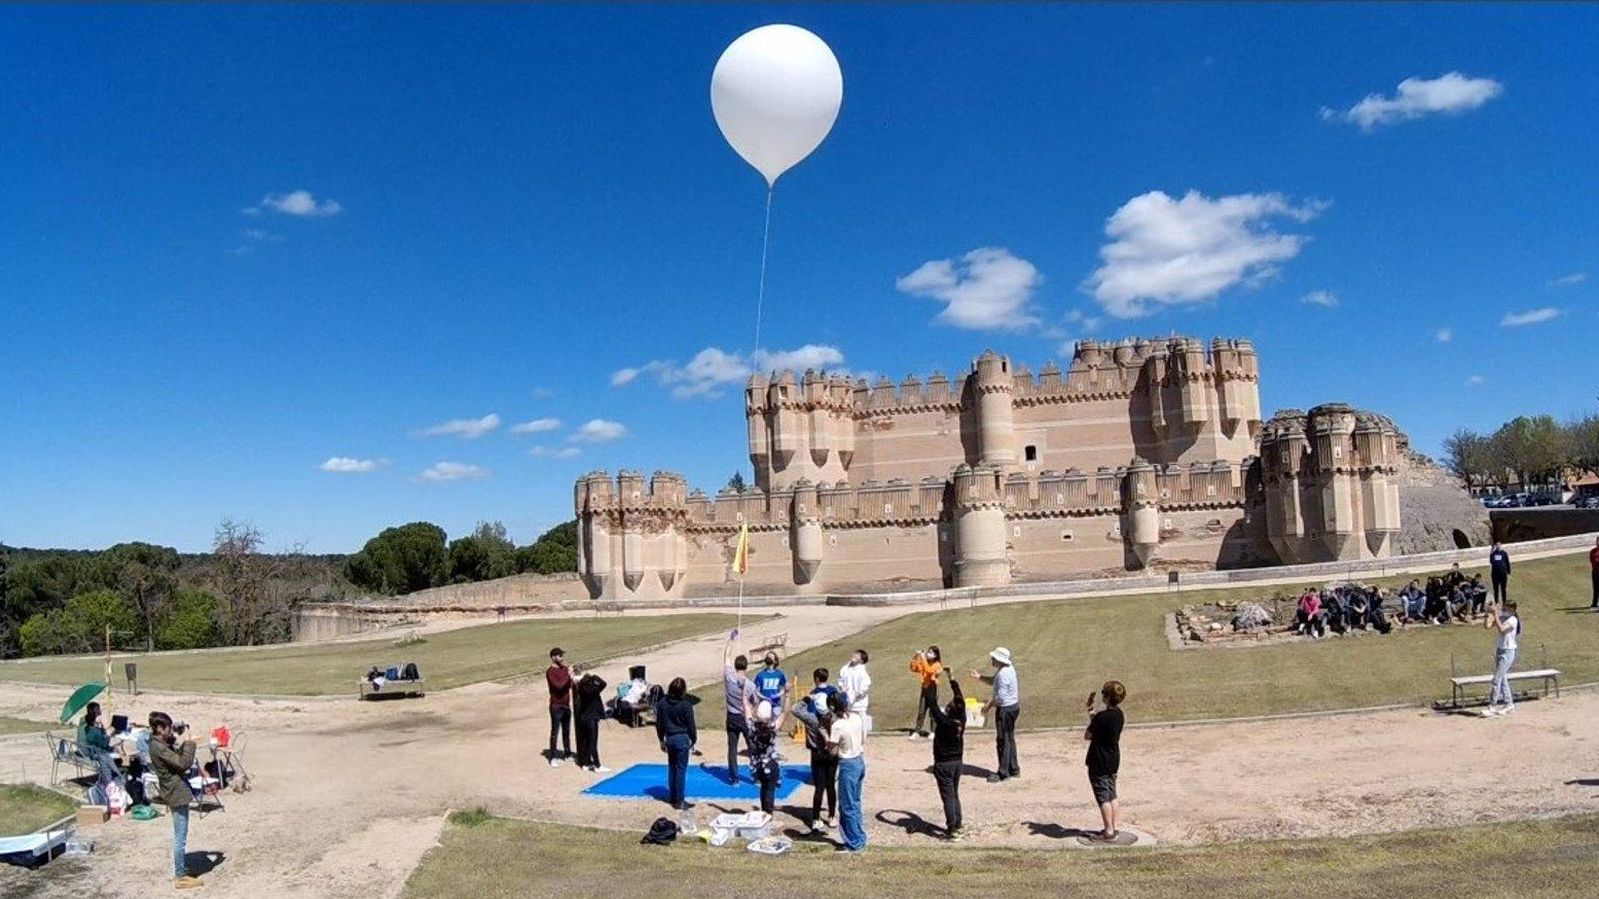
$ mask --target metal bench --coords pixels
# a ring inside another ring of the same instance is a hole
[[[1510,672],[1507,676],[1508,681],[1543,680],[1543,696],[1547,696],[1551,685],[1553,685],[1556,697],[1559,697],[1559,679],[1561,672],[1554,668],[1536,669]],[[1487,685],[1492,683],[1494,675],[1483,675],[1455,676],[1450,678],[1452,689],[1451,708],[1458,708],[1466,697],[1468,687]]]

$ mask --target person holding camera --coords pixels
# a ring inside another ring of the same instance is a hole
[[[936,645],[932,645],[913,654],[909,664],[909,671],[919,677],[918,705],[915,723],[909,735],[911,740],[928,738],[929,733],[924,726],[930,709],[936,705],[938,693],[937,682],[943,671],[940,648]]]
[[[1103,831],[1088,838],[1093,841],[1106,842],[1114,840],[1118,832],[1119,804],[1116,783],[1120,760],[1119,739],[1125,724],[1125,718],[1120,706],[1126,695],[1125,687],[1118,681],[1107,681],[1098,693],[1106,705],[1103,710],[1095,711],[1095,694],[1090,692],[1085,706],[1089,717],[1083,738],[1089,745],[1085,761],[1092,791],[1102,816]]]
[[[1484,619],[1484,628],[1496,633],[1496,643],[1494,673],[1488,706],[1481,712],[1484,718],[1510,715],[1514,709],[1513,692],[1509,683],[1508,676],[1518,651],[1521,625],[1517,612],[1517,604],[1513,601],[1505,602],[1502,609],[1494,602],[1488,605]]]
[[[173,821],[174,849],[174,884],[177,889],[190,889],[202,886],[201,881],[187,872],[186,850],[190,807],[195,801],[188,782],[189,773],[194,764],[196,746],[191,737],[184,733],[181,744],[171,717],[157,710],[149,715],[148,724],[151,732],[150,749],[151,762],[158,779],[158,794]],[[184,732],[187,726],[179,726]]]

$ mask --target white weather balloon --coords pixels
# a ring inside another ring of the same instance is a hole
[[[711,99],[714,116],[726,140],[738,154],[764,176],[770,187],[786,171],[812,153],[828,134],[837,117],[842,100],[843,80],[839,62],[825,42],[809,31],[793,25],[773,24],[751,30],[733,41],[718,60],[711,78]]]

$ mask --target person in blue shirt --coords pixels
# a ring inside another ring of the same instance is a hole
[[[764,659],[765,668],[751,678],[759,697],[771,703],[774,708],[787,708],[788,682],[786,674],[778,667],[779,661],[776,652],[768,652]]]
[[[829,683],[830,671],[825,667],[819,667],[813,671],[813,689],[807,697],[814,715],[821,715],[827,711],[830,697],[840,692],[839,688]]]

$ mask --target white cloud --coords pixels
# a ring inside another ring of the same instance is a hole
[[[1241,282],[1255,284],[1275,274],[1278,265],[1296,256],[1308,238],[1274,231],[1270,220],[1284,217],[1303,223],[1317,216],[1327,204],[1315,202],[1296,207],[1280,194],[1243,194],[1212,199],[1191,190],[1179,200],[1155,190],[1129,200],[1106,221],[1105,234],[1112,240],[1099,249],[1103,265],[1090,276],[1086,285],[1107,313],[1120,319],[1146,316],[1162,305],[1179,305],[1204,301]]]
[[[1553,287],[1559,287],[1572,286],[1583,283],[1587,280],[1588,276],[1587,272],[1575,272],[1570,274],[1556,278],[1550,281],[1548,286]]]
[[[622,386],[632,383],[644,374],[651,374],[659,383],[671,387],[673,396],[680,399],[703,395],[715,396],[720,388],[745,382],[754,371],[824,369],[843,373],[844,354],[838,348],[826,345],[808,344],[791,350],[760,350],[754,354],[753,363],[740,354],[727,352],[715,347],[704,348],[682,367],[669,360],[653,360],[640,366],[621,369],[611,376],[612,386]]]
[[[955,327],[972,330],[1020,330],[1039,322],[1029,311],[1032,293],[1044,280],[1035,265],[1003,248],[985,247],[971,250],[959,260],[947,259],[928,261],[895,282],[896,289],[909,295],[932,298],[947,304],[936,320]]]
[[[325,198],[319,202],[308,190],[298,189],[285,194],[269,194],[263,198],[258,207],[250,207],[243,210],[246,215],[257,216],[264,210],[297,217],[316,218],[336,216],[344,209],[339,202]]]
[[[1335,308],[1339,306],[1339,300],[1333,292],[1325,290],[1315,290],[1301,297],[1302,303],[1330,308]]]
[[[529,449],[528,454],[533,457],[563,459],[572,458],[580,455],[580,450],[575,447],[554,448],[543,446],[536,446]]]
[[[1485,379],[1482,375],[1474,374],[1468,377],[1466,382],[1468,386],[1479,386],[1485,383]]]
[[[554,418],[541,418],[513,425],[510,429],[510,433],[519,435],[534,434],[557,430],[561,427],[561,420]]]
[[[1320,115],[1326,120],[1342,120],[1356,123],[1363,131],[1370,131],[1376,126],[1414,119],[1433,114],[1454,114],[1477,108],[1501,94],[1504,86],[1490,78],[1471,78],[1459,72],[1450,72],[1433,79],[1408,78],[1400,82],[1395,96],[1369,95],[1345,111],[1323,108]]]
[[[1453,338],[1453,330],[1449,327],[1438,328],[1434,335],[1435,338],[1438,342],[1445,343],[1451,342]]]
[[[579,427],[569,439],[575,442],[605,443],[614,441],[626,436],[628,432],[626,427],[618,422],[597,418],[589,421]]]
[[[492,477],[492,471],[476,465],[445,461],[441,461],[421,472],[419,476],[422,480],[433,482],[446,482],[459,480],[484,479]]]
[[[463,439],[476,439],[498,428],[502,421],[498,414],[492,413],[477,419],[455,419],[435,425],[418,432],[419,436],[457,436]]]
[[[1522,312],[1507,312],[1501,320],[1500,325],[1506,327],[1516,327],[1547,322],[1556,318],[1562,313],[1559,309],[1552,307],[1543,307]]]
[[[386,460],[360,459],[349,457],[330,457],[318,467],[321,471],[333,473],[368,473],[376,471],[388,465]]]

